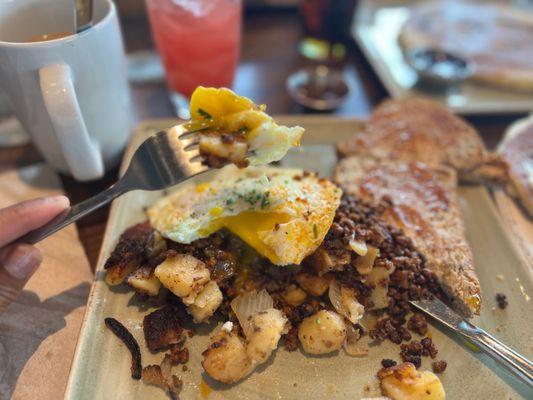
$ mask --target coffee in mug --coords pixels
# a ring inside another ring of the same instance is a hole
[[[118,163],[131,131],[132,117],[124,49],[115,6],[111,0],[94,0],[93,26],[80,34],[68,33],[73,31],[74,21],[72,0],[26,0],[22,1],[0,1],[0,89],[9,99],[14,112],[46,160],[58,170],[82,181],[96,179],[102,177],[106,168]]]
[[[58,39],[64,37],[68,36],[73,34],[70,32],[60,32],[58,33],[50,33],[34,35],[25,41],[28,42],[39,42]]]

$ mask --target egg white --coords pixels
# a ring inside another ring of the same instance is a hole
[[[173,193],[155,203],[148,211],[148,216],[153,227],[168,239],[181,243],[190,243],[198,239],[203,238],[222,228],[227,228],[257,250],[262,255],[279,265],[298,264],[319,246],[332,223],[335,211],[339,204],[341,192],[339,188],[330,182],[312,175],[303,176],[301,170],[252,167],[244,169],[229,166],[223,169],[210,180],[203,183],[190,183],[182,185]]]

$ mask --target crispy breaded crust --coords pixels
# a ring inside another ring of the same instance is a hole
[[[453,169],[445,167],[430,167],[422,163],[395,161],[381,161],[371,158],[350,157],[342,160],[337,167],[334,179],[347,193],[354,194],[370,204],[379,205],[383,199],[388,206],[381,208],[381,216],[391,225],[402,230],[413,242],[415,246],[426,259],[427,265],[437,276],[442,287],[455,304],[457,309],[468,316],[479,313],[481,294],[479,283],[474,270],[472,254],[465,237],[464,225],[456,194],[456,174]]]
[[[401,99],[390,99],[383,102],[376,108],[362,131],[351,138],[338,144],[337,149],[338,153],[342,158],[351,155],[369,156],[386,159],[398,159],[408,161],[418,161],[428,164],[446,165],[455,169],[458,173],[461,180],[472,180],[499,179],[502,173],[500,169],[501,165],[497,165],[495,170],[483,170],[481,174],[476,171],[481,167],[486,167],[487,162],[493,164],[493,160],[489,159],[481,139],[474,128],[465,121],[452,113],[447,107],[433,101],[420,97],[409,97]]]

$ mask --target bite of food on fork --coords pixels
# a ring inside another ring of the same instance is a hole
[[[126,171],[114,185],[94,196],[71,207],[43,227],[30,232],[18,241],[25,243],[34,244],[107,204],[121,195],[133,190],[161,190],[178,184],[211,168],[221,168],[232,163],[241,168],[250,165],[261,165],[280,160],[291,147],[299,146],[304,129],[300,127],[288,127],[277,125],[271,117],[265,113],[265,106],[257,106],[250,100],[224,88],[219,89],[199,87],[193,94],[191,100],[191,121],[159,132],[145,140],[135,152]]]
[[[216,168],[232,162],[241,168],[251,165],[262,165],[281,160],[290,148],[298,146],[305,129],[298,126],[294,127],[279,126],[265,111],[267,106],[254,104],[250,99],[238,95],[226,88],[212,88],[198,87],[192,95],[190,108],[191,120],[186,126],[192,131],[198,132],[193,143],[198,145],[199,154],[203,159],[205,164]]]

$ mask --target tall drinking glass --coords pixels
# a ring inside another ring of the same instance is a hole
[[[165,69],[167,82],[170,90],[170,96],[179,117],[188,119],[188,99],[197,86],[231,87],[235,73],[239,55],[241,31],[242,0],[146,0],[150,23],[155,43]]]

